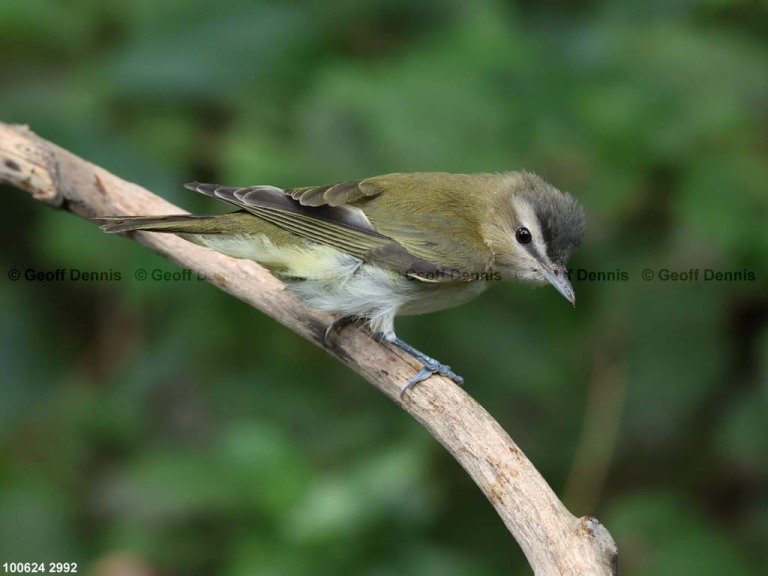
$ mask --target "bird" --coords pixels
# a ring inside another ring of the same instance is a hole
[[[348,322],[363,321],[374,336],[405,351],[423,365],[401,388],[401,395],[436,373],[462,385],[464,380],[449,367],[401,340],[394,331],[395,317],[434,312],[463,304],[484,292],[494,281],[509,280],[538,285],[550,284],[574,306],[576,297],[568,276],[568,261],[581,243],[585,230],[584,208],[571,194],[562,192],[534,173],[519,170],[495,173],[461,174],[442,172],[396,173],[327,185],[289,188],[261,185],[238,187],[194,182],[183,185],[188,189],[235,206],[236,211],[215,215],[116,216],[93,219],[108,233],[140,231],[175,234],[187,240],[235,258],[250,259],[264,266],[313,307],[338,315],[326,332],[326,342]]]

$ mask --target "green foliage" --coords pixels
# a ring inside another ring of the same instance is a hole
[[[196,213],[225,209],[180,188],[189,179],[245,184],[312,185],[395,171],[535,171],[582,199],[588,214],[587,238],[571,263],[574,270],[627,273],[626,281],[574,280],[579,307],[571,310],[553,290],[504,284],[460,309],[398,322],[399,335],[464,374],[470,391],[501,421],[576,513],[598,515],[618,539],[622,574],[759,574],[768,562],[768,292],[766,283],[768,196],[768,14],[759,3],[742,1],[535,3],[382,0],[317,2],[179,0],[130,2],[5,0],[0,5],[0,120],[28,124],[38,133]],[[0,292],[0,557],[9,561],[78,561],[85,571],[134,562],[164,574],[298,575],[305,574],[503,574],[524,572],[525,560],[477,489],[427,433],[352,373],[272,321],[195,278],[176,281],[136,280],[136,270],[178,272],[177,267],[132,242],[105,235],[88,223],[33,203],[23,194],[4,189]],[[10,282],[8,270],[51,270],[118,271],[122,279],[109,282]],[[752,281],[704,281],[704,270],[755,273]],[[583,487],[572,474],[576,454],[609,454],[589,460]],[[702,272],[691,281],[662,281],[661,270]],[[584,432],[600,430],[599,446]]]

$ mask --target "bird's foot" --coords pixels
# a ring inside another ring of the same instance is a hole
[[[408,353],[423,364],[423,368],[420,370],[409,379],[400,391],[400,397],[403,398],[406,392],[412,388],[417,384],[427,379],[435,373],[453,380],[459,386],[463,386],[463,378],[451,370],[450,366],[441,363],[435,359],[421,352],[399,338],[393,335],[381,335],[381,339],[389,342]]]
[[[463,386],[463,378],[452,371],[450,367],[430,358],[430,362],[424,362],[424,367],[410,378],[402,388],[400,392],[401,399],[404,397],[405,393],[419,383],[427,379],[435,373],[453,380],[459,386]]]

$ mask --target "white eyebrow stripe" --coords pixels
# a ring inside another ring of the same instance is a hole
[[[524,199],[519,197],[515,199],[515,209],[520,225],[525,226],[531,233],[533,238],[533,242],[536,247],[544,250],[544,257],[546,253],[546,246],[540,226],[538,218],[531,204]]]

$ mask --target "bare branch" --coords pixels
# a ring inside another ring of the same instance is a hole
[[[171,235],[137,232],[131,237],[184,267],[203,275],[219,288],[269,315],[352,368],[415,418],[445,447],[470,475],[494,507],[524,552],[536,575],[608,575],[616,573],[617,550],[610,534],[595,518],[576,518],[568,511],[532,464],[497,422],[463,390],[445,378],[433,376],[399,399],[399,389],[420,365],[400,350],[374,341],[364,331],[351,327],[344,330],[332,346],[327,348],[322,337],[331,317],[308,307],[286,290],[279,281],[255,263],[231,258],[197,246]],[[35,199],[87,218],[98,216],[183,213],[180,209],[134,184],[129,183],[37,136],[26,127],[0,124],[0,181],[28,191]]]

